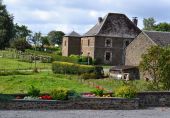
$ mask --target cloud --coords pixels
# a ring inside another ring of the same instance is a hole
[[[127,15],[130,19],[134,16],[137,16],[139,19],[139,27],[142,28],[142,22],[143,18],[151,17],[155,18],[157,22],[164,22],[162,21],[170,22],[170,14],[167,12],[170,11],[170,1],[168,0],[147,0],[149,1],[141,0],[4,0],[4,2],[7,6],[8,11],[14,15],[15,21],[16,22],[20,24],[26,25],[33,31],[37,31],[41,30],[41,32],[46,33],[47,33],[52,30],[61,30],[67,33],[73,29],[77,29],[77,32],[84,33],[92,26],[96,24],[97,20],[97,17],[101,16],[105,16],[108,12],[114,12],[123,13]]]

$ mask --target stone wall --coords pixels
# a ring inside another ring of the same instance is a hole
[[[170,92],[139,92],[137,96],[140,100],[139,105],[140,103],[140,107],[170,107]]]
[[[20,109],[60,109],[93,109],[100,110],[100,109],[104,110],[113,109],[117,110],[122,109],[127,110],[138,109],[139,107],[139,99],[132,99],[114,98],[82,98],[78,100],[56,101],[57,100],[13,100],[6,102],[1,102],[0,105],[0,109],[11,109],[15,110]]]
[[[89,56],[93,58],[94,60],[94,49],[95,41],[95,37],[85,37],[81,38],[81,44],[82,48],[81,49],[83,57],[84,56],[88,56],[88,54],[89,52]]]
[[[146,53],[148,48],[149,48],[154,45],[156,45],[151,39],[142,32],[142,33],[139,34],[129,45],[126,49],[125,64],[125,65],[129,65],[138,66],[140,61],[141,61],[141,55]]]

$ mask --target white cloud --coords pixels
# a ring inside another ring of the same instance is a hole
[[[163,21],[170,22],[170,14],[167,12],[170,11],[170,1],[168,0],[150,0],[146,2],[145,0],[84,0],[30,0],[4,0],[4,2],[7,6],[8,11],[14,15],[15,21],[16,22],[20,24],[27,25],[31,30],[36,31],[40,31],[44,33],[48,33],[48,31],[56,29],[57,30],[62,30],[66,32],[68,32],[74,29],[78,32],[83,33],[89,29],[92,25],[96,24],[97,20],[97,17],[101,16],[105,16],[108,12],[115,12],[122,13],[126,14],[131,20],[131,17],[135,16],[139,17],[139,26],[142,27],[142,19],[145,18],[150,17],[154,17],[159,23],[159,21]]]

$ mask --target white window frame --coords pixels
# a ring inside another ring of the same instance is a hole
[[[112,61],[112,52],[110,51],[105,51],[104,57],[104,61],[107,63],[111,63]],[[110,59],[108,60],[106,60],[106,54],[109,53],[110,53]]]
[[[110,38],[106,38],[105,41],[105,47],[109,47],[109,48],[112,47],[112,39]],[[108,39],[110,41],[110,45],[108,46],[107,43]]]

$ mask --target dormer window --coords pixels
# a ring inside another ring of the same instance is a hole
[[[112,47],[112,40],[108,38],[108,39],[105,40],[105,47]]]

